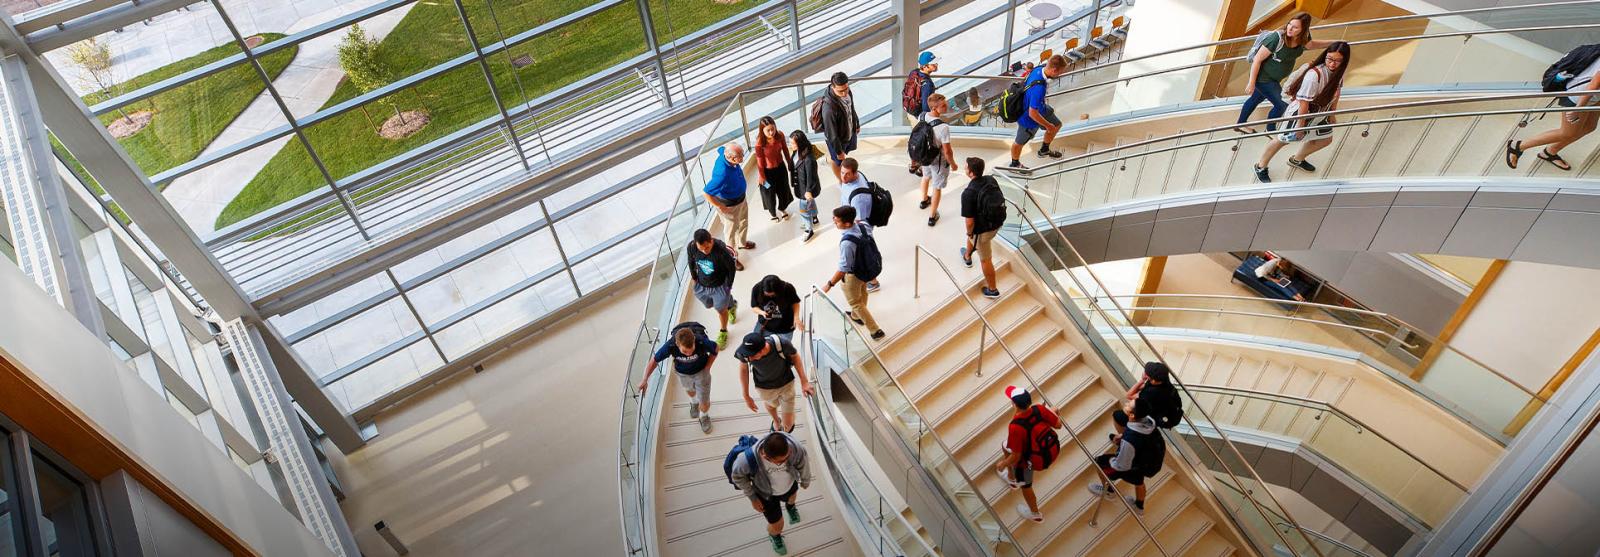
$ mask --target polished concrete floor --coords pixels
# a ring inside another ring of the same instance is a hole
[[[460,374],[382,414],[377,420],[380,436],[346,459],[329,450],[348,497],[341,504],[365,556],[394,555],[373,530],[373,523],[384,520],[415,555],[615,555],[623,552],[619,525],[617,460],[620,380],[629,354],[624,350],[635,334],[645,291],[642,277],[609,298],[597,302],[487,362],[482,372]]]

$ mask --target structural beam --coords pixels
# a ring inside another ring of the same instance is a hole
[[[264,323],[244,293],[124,151],[93,116],[53,67],[27,45],[4,14],[0,14],[0,49],[16,55],[26,67],[45,125],[56,135],[106,191],[225,322],[237,319]],[[363,445],[356,423],[320,387],[310,369],[296,359],[278,360],[274,353],[276,369],[285,376],[283,381],[291,394],[343,452],[349,452]],[[282,345],[290,353],[282,338],[274,332],[262,335],[269,346]]]
[[[920,0],[891,0],[891,13],[895,18],[895,32],[891,41],[891,70],[894,75],[907,76],[916,67],[916,59],[920,53],[920,29],[922,17]],[[903,112],[903,108],[898,108],[895,112]]]
[[[1479,279],[1473,289],[1436,336],[1436,341],[1424,355],[1411,374],[1412,379],[1420,382],[1431,366],[1436,362],[1455,335],[1470,316],[1476,306],[1486,295],[1504,269],[1508,261],[1503,259],[1496,259],[1488,268],[1481,279]]]
[[[1134,301],[1135,310],[1131,313],[1130,318],[1134,325],[1144,325],[1151,313],[1149,310],[1141,310],[1136,308],[1152,306],[1156,299],[1144,297],[1144,295],[1155,294],[1159,291],[1159,287],[1167,260],[1167,256],[1155,256],[1146,259],[1143,269],[1142,276],[1136,292],[1139,296]]]

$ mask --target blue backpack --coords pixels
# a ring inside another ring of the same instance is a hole
[[[756,465],[755,460],[754,447],[757,443],[758,439],[751,435],[741,435],[734,447],[729,452],[725,458],[723,468],[729,483],[738,489],[737,484],[733,482],[731,475],[734,463],[742,455],[752,466]]]

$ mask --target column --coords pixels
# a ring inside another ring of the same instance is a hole
[[[897,76],[907,76],[915,66],[915,61],[920,52],[920,36],[921,14],[920,0],[891,0],[891,13],[896,16],[896,33],[891,42],[891,65],[893,74]],[[895,103],[896,112],[903,112],[903,108],[899,108],[899,103]]]

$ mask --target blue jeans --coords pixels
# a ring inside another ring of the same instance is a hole
[[[802,196],[798,201],[798,210],[800,218],[800,227],[803,232],[812,232],[814,226],[810,220],[817,217],[818,213],[815,200],[807,200]]]
[[[1236,123],[1243,123],[1251,119],[1252,114],[1263,100],[1270,102],[1272,106],[1268,114],[1268,119],[1275,119],[1281,117],[1287,108],[1287,104],[1282,97],[1282,86],[1279,82],[1257,81],[1254,92],[1245,102]],[[1271,131],[1278,129],[1275,123],[1268,123],[1266,129]]]

